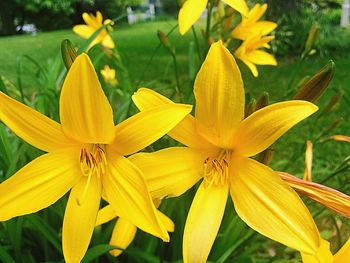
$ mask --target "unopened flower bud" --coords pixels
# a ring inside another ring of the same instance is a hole
[[[293,99],[300,100],[304,100],[312,102],[316,102],[322,95],[328,86],[331,80],[333,79],[335,71],[335,65],[333,61],[329,61],[327,65],[324,67],[312,77],[299,89],[297,93],[294,97]]]
[[[319,32],[319,28],[317,25],[313,25],[310,30],[308,36],[305,46],[304,53],[303,51],[303,56],[307,55],[312,51],[314,46],[317,44],[319,37],[320,33]]]
[[[246,107],[245,112],[245,118],[246,118],[256,111],[256,100],[253,98],[252,98]]]
[[[256,111],[261,109],[265,107],[269,104],[269,94],[266,92],[264,92],[259,98],[257,101],[256,105],[256,109],[255,109]]]
[[[312,181],[312,169],[313,151],[313,145],[311,141],[309,139],[306,143],[305,160],[305,167],[303,180],[310,181]]]
[[[269,147],[258,155],[258,161],[268,166],[272,162],[274,150],[273,151],[272,147]]]
[[[73,47],[71,42],[67,39],[66,39],[62,41],[61,46],[61,52],[63,61],[67,70],[70,68],[77,56],[77,52],[76,51]]]
[[[337,141],[345,142],[350,143],[350,138],[349,136],[341,135],[335,135],[330,137],[329,138],[329,139]]]
[[[341,99],[344,93],[341,89],[340,91],[339,91],[331,97],[328,103],[324,109],[322,113],[322,114],[326,114],[332,112]]]
[[[331,131],[336,129],[340,126],[344,119],[342,118],[344,117],[341,117],[337,119],[330,124],[332,125],[330,125],[325,129],[325,133],[329,133]]]
[[[158,30],[157,34],[160,41],[164,47],[165,47],[173,54],[175,53],[175,49],[174,48],[171,44],[167,35],[162,32],[163,31]]]

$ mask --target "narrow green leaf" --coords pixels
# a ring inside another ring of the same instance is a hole
[[[7,252],[2,245],[1,247],[0,245],[0,261],[4,263],[16,263],[16,262]]]
[[[136,248],[128,248],[124,253],[129,255],[135,258],[136,259],[141,259],[141,262],[155,263],[159,263],[160,262],[159,258],[142,250],[140,250]]]
[[[88,250],[85,256],[81,262],[82,263],[87,263],[91,262],[101,256],[107,253],[111,250],[116,249],[121,249],[115,246],[111,246],[106,244],[101,244],[103,245],[98,245],[93,247]]]
[[[38,215],[37,214],[33,214],[27,217],[27,221],[32,225],[33,229],[34,229],[39,232],[54,246],[57,251],[62,252],[60,240],[55,230],[42,218]]]
[[[95,39],[100,33],[103,30],[109,25],[107,24],[102,26],[91,35],[78,50],[78,55],[79,55],[88,49],[89,46]]]
[[[8,95],[8,92],[6,87],[2,79],[2,77],[0,74],[0,91]]]

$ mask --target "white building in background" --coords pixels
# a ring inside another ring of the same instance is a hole
[[[350,5],[350,1],[348,0],[344,0],[344,2],[342,6],[342,12],[341,21],[340,23],[341,27],[347,27],[349,23],[349,15]]]
[[[159,0],[144,0],[144,5],[140,7],[140,9],[135,10],[130,7],[130,6],[126,8],[127,13],[128,23],[131,24],[137,23],[138,21],[153,20],[154,20],[156,15],[156,11],[161,9],[161,1]]]

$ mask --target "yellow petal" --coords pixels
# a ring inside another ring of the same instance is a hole
[[[174,232],[175,228],[175,225],[173,221],[167,216],[161,212],[162,211],[157,210],[157,215],[159,218],[161,222],[164,226],[168,232]]]
[[[63,129],[66,135],[84,143],[91,143],[108,144],[114,139],[114,126],[112,109],[103,91],[93,66],[89,58],[85,53],[76,58],[67,75],[62,88],[60,100],[60,117]]]
[[[115,46],[114,42],[110,35],[107,34],[103,39],[102,44],[104,47],[108,48],[113,49]]]
[[[313,146],[312,142],[308,140],[306,143],[305,161],[305,168],[304,175],[303,179],[307,181],[312,181],[312,169],[313,151]]]
[[[196,123],[198,132],[211,142],[223,148],[227,148],[231,146],[231,139],[235,129],[244,116],[244,92],[241,74],[233,57],[228,50],[224,46],[220,40],[212,45],[204,62],[196,78],[194,86],[194,92],[196,99]]]
[[[74,32],[80,36],[87,39],[90,38],[95,31],[90,27],[86,25],[77,25],[73,27],[73,32]]]
[[[103,19],[102,15],[100,11],[96,11],[96,19],[97,23],[102,24]]]
[[[246,16],[248,15],[249,9],[247,5],[245,0],[224,0],[224,2],[243,15]]]
[[[68,139],[63,132],[60,124],[50,119],[44,115],[17,101],[5,95],[4,93],[0,92],[0,120],[7,126],[17,135],[27,142],[35,147],[47,152],[55,151],[55,150],[75,144],[74,140]]]
[[[336,261],[333,261],[333,256],[330,250],[330,245],[328,241],[321,239],[320,246],[316,254],[317,255],[312,255],[304,253],[301,253],[303,263],[336,263]],[[341,261],[339,263],[344,263],[347,261]],[[349,259],[349,257],[346,258]]]
[[[118,219],[112,233],[112,236],[109,244],[112,246],[116,246],[122,248],[120,249],[115,249],[110,251],[110,254],[116,257],[118,256],[130,245],[134,238],[136,234],[137,228],[134,224],[130,223],[129,221],[122,218],[118,218]]]
[[[255,50],[245,54],[245,59],[249,60],[252,63],[258,65],[277,65],[277,62],[273,55],[261,50]]]
[[[204,263],[207,259],[219,229],[226,205],[228,194],[228,186],[217,186],[205,187],[203,182],[198,189],[190,208],[187,218],[184,231],[183,242],[183,251],[184,263]]]
[[[141,171],[127,159],[114,153],[108,155],[108,173],[103,178],[103,187],[108,200],[118,216],[124,218],[144,231],[168,241],[169,237],[165,227],[160,222],[156,214],[156,210],[154,206],[142,175]]]
[[[232,164],[234,168],[231,183],[231,194],[237,214],[253,229],[266,236],[287,246],[306,253],[315,254],[320,244],[320,237],[316,226],[307,208],[297,194],[271,169],[251,159],[236,157]]]
[[[181,35],[184,35],[193,25],[200,17],[203,12],[204,11],[207,4],[207,0],[186,0],[186,1],[181,8],[179,12],[179,18],[178,16],[179,24],[179,30]]]
[[[261,4],[255,4],[253,8],[251,9],[249,13],[248,18],[250,22],[257,22],[263,15],[266,11],[267,7],[267,4],[259,5]]]
[[[145,148],[163,136],[177,125],[186,115],[190,113],[192,106],[179,104],[172,105],[164,105],[144,111],[132,116],[115,127],[115,140],[111,146],[123,155],[129,155]]]
[[[237,56],[237,58],[238,58],[245,64],[246,64],[252,73],[254,77],[258,77],[258,71],[256,66],[252,63],[246,59],[242,58]]]
[[[79,153],[79,149],[66,149],[46,154],[39,157],[28,164],[7,180],[0,184],[0,221],[8,220],[14,217],[28,214],[36,212],[53,204],[67,192],[78,180],[81,175],[78,159]]]
[[[245,156],[252,156],[257,154],[269,147],[271,145],[280,137],[291,128],[299,122],[312,114],[318,110],[318,107],[309,102],[293,100],[295,101],[289,101],[272,104],[257,111],[251,115],[241,123],[237,130],[233,140],[234,148],[236,151]]]
[[[95,226],[98,226],[108,222],[112,220],[117,217],[117,215],[116,213],[111,206],[112,205],[108,205],[98,211],[98,213],[96,221]]]
[[[350,249],[350,239],[347,240],[347,241],[339,251],[334,255],[334,259],[333,263],[344,263],[349,261]]]
[[[84,177],[73,187],[68,200],[65,212],[62,233],[62,243],[64,258],[67,263],[79,263],[87,251],[93,233],[101,197],[101,184],[100,179],[93,175],[90,182],[88,182],[88,178]]]
[[[323,185],[303,180],[296,177],[287,173],[282,172],[278,172],[282,179],[295,190],[299,193],[304,195],[313,200],[331,209],[337,213],[349,218],[350,218],[350,196],[331,188],[327,187]]]
[[[151,194],[153,198],[158,198],[179,196],[192,187],[203,175],[203,168],[205,159],[209,156],[213,156],[206,151],[195,150],[193,149],[181,147],[174,147],[165,149],[152,153],[140,153],[130,156],[129,160],[133,162],[143,173]]]
[[[213,148],[214,146],[199,134],[196,129],[196,125],[194,117],[192,115],[188,115],[174,128],[167,134],[174,139],[189,147],[194,148],[202,149]],[[158,93],[150,89],[144,88],[140,88],[132,97],[133,101],[141,112],[155,107],[160,105],[167,104],[173,104],[175,103]]]
[[[101,26],[103,25],[101,23],[100,25],[96,19],[96,17],[91,14],[85,13],[83,13],[82,17],[86,24],[96,30]]]
[[[256,33],[260,32],[259,33],[259,34],[264,35],[268,34],[274,30],[278,25],[276,23],[269,21],[260,21],[255,24],[254,25],[251,30]]]
[[[266,36],[261,38],[260,36],[256,36],[258,37],[254,37],[251,39],[251,43],[249,43],[249,46],[251,50],[253,50],[257,49],[261,47],[265,47],[266,45],[266,44],[275,39],[275,36]]]

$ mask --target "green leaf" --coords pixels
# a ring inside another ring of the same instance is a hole
[[[32,225],[33,229],[34,229],[39,232],[54,246],[57,251],[62,252],[60,240],[55,230],[42,218],[38,215],[37,214],[33,214],[27,217],[27,221]]]
[[[0,261],[4,263],[16,263],[16,262],[7,252],[2,245],[1,247],[0,245]]]
[[[136,260],[139,259],[141,260],[141,262],[155,263],[159,263],[160,262],[159,258],[142,250],[135,248],[128,248],[124,253],[129,255],[130,256],[134,257]]]
[[[112,246],[105,244],[101,244],[103,245],[98,245],[93,247],[88,250],[85,256],[81,262],[82,263],[87,263],[91,262],[99,257],[103,255],[111,250],[116,249],[122,249],[116,246]]]

